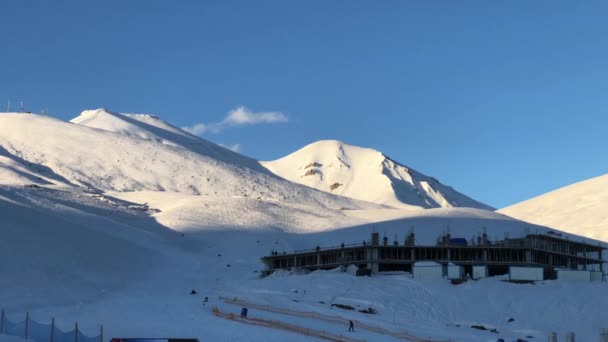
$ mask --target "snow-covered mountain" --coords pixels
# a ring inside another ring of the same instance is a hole
[[[30,114],[0,114],[0,172],[3,184],[21,185],[30,184],[55,184],[77,187],[95,191],[165,191],[215,197],[251,197],[259,199],[314,203],[335,208],[350,207],[354,205],[369,205],[317,191],[285,180],[271,173],[256,161],[183,131],[153,116],[145,115],[124,115],[104,110],[84,111],[70,123],[46,116]]]
[[[352,198],[399,208],[412,206],[424,208],[430,208],[467,207],[494,210],[489,206],[474,200],[441,183],[437,179],[425,175],[413,169],[395,161],[376,150],[349,145],[335,140],[324,140],[310,144],[287,156],[274,161],[262,162],[264,166],[274,173],[291,181],[303,184],[324,191]]]
[[[564,231],[601,240],[608,241],[608,174],[579,182],[513,205],[499,210],[499,212],[528,222],[556,228]]]

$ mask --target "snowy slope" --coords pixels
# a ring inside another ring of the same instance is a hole
[[[177,239],[177,234],[154,222],[147,215],[129,210],[126,206],[113,205],[90,195],[37,187],[12,187],[0,186],[0,224],[1,228],[0,251],[0,283],[4,287],[0,294],[0,302],[6,305],[16,296],[22,306],[32,308],[49,305],[72,305],[97,300],[107,294],[125,288],[128,284],[127,279],[144,278],[150,270],[169,261],[165,254],[170,241]]]
[[[430,243],[449,226],[454,236],[475,236],[485,226],[491,238],[499,238],[507,232],[514,236],[526,229],[544,230],[493,212],[466,208],[442,208],[427,210],[383,209],[316,212],[314,206],[305,210],[305,205],[240,198],[214,199],[177,193],[149,192],[115,194],[150,200],[150,207],[161,210],[150,217],[141,211],[129,209],[132,201],[125,202],[110,195],[101,197],[76,191],[55,190],[47,186],[38,188],[1,186],[0,191],[0,221],[2,225],[0,276],[0,301],[13,321],[27,312],[37,321],[48,322],[52,316],[60,328],[67,330],[77,320],[82,331],[90,336],[98,331],[98,324],[103,323],[106,336],[176,336],[218,341],[311,341],[308,337],[279,330],[246,325],[214,317],[210,307],[217,304],[223,312],[238,313],[241,307],[224,303],[220,297],[237,298],[273,307],[347,319],[396,332],[405,331],[416,336],[471,342],[496,340],[499,336],[508,340],[530,336],[542,341],[549,331],[575,331],[581,340],[593,340],[604,321],[598,310],[607,305],[606,284],[570,285],[553,282],[537,285],[506,284],[494,278],[455,287],[444,281],[419,282],[405,275],[380,275],[370,278],[334,271],[321,271],[308,275],[280,274],[260,279],[257,272],[263,268],[258,258],[272,250],[305,249],[320,243],[325,246],[357,242],[368,238],[373,229],[400,241],[413,225],[420,243]],[[279,320],[306,328],[346,334],[346,326],[325,321],[272,313],[251,308],[249,317]],[[370,341],[396,341],[392,337],[359,329],[353,337]],[[379,314],[371,315],[335,308],[330,304],[346,304],[359,308],[375,307]],[[499,334],[470,329],[476,324],[499,329]],[[572,315],[589,314],[586,320],[571,320]],[[209,303],[202,305],[202,297],[209,297]],[[301,223],[317,227],[312,231]],[[188,295],[195,288],[200,295]],[[546,309],[546,315],[536,314]]]
[[[349,145],[339,141],[331,140],[326,140],[313,143],[281,159],[261,163],[268,169],[278,175],[294,182],[300,183],[314,188],[348,197],[400,208],[414,206],[424,208],[453,207],[468,207],[493,210],[488,206],[474,200],[441,183],[434,178],[420,173],[413,169],[398,163],[376,150]]]
[[[501,209],[501,213],[526,221],[556,228],[567,232],[605,241],[608,241],[608,175],[604,175],[564,187],[556,190],[505,208]]]
[[[85,110],[77,117],[71,120],[70,122],[83,126],[100,129],[105,131],[117,133],[127,136],[151,141],[167,145],[174,146],[216,159],[220,161],[250,168],[261,172],[265,172],[258,162],[252,159],[200,138],[178,128],[162,120],[155,115],[143,114],[123,114],[110,111],[106,109],[98,109],[94,110]]]

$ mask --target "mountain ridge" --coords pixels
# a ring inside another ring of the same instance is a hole
[[[151,116],[128,116],[103,110],[88,111],[69,122],[42,115],[14,113],[0,115],[0,156],[0,170],[4,183],[9,185],[48,184],[76,187],[98,192],[113,191],[123,192],[134,191],[165,191],[215,197],[237,196],[273,200],[303,202],[334,208],[367,207],[371,205],[338,196],[326,194],[285,180],[273,174],[253,159],[182,131]]]

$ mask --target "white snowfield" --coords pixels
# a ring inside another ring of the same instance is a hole
[[[350,272],[318,271],[306,275],[281,272],[265,278],[258,277],[264,267],[259,258],[273,251],[289,251],[362,242],[375,230],[393,240],[403,241],[409,231],[414,230],[418,243],[434,243],[438,235],[449,230],[453,237],[472,238],[486,229],[491,240],[550,230],[483,209],[451,208],[422,209],[412,206],[396,209],[321,192],[277,177],[253,160],[188,134],[151,116],[128,116],[99,110],[85,112],[71,123],[36,115],[0,114],[0,305],[14,322],[22,319],[28,311],[32,319],[47,324],[53,316],[59,329],[70,330],[76,320],[84,334],[95,335],[103,323],[106,337],[193,337],[205,341],[309,341],[315,339],[295,332],[235,322],[213,315],[211,307],[239,315],[240,306],[227,303],[219,297],[236,298],[252,304],[248,317],[369,341],[394,341],[404,334],[451,341],[545,340],[549,331],[577,333],[577,341],[596,341],[599,329],[607,327],[603,311],[608,305],[607,283],[569,284],[551,281],[530,285],[515,285],[492,278],[455,286],[446,281],[416,281],[404,273],[357,277]],[[470,328],[474,324],[497,329],[497,333]],[[350,334],[344,320],[356,321],[355,332]],[[17,342],[21,339],[0,335],[0,342]],[[331,304],[351,305],[355,310],[343,310]],[[358,312],[372,307],[377,315]]]
[[[553,227],[567,232],[605,241],[608,241],[608,174],[579,182],[536,197],[499,210],[500,212],[513,217],[533,223]]]
[[[422,174],[411,168],[398,163],[376,150],[349,145],[335,140],[326,140],[313,143],[287,156],[277,160],[262,163],[266,168],[280,176],[294,182],[303,184],[320,190],[370,202],[388,205],[392,207],[401,208],[413,206],[423,208],[452,207],[466,207],[479,208],[491,210],[491,207],[470,198],[441,183],[434,178]]]

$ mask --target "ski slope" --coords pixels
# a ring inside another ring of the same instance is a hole
[[[313,143],[285,157],[274,161],[262,162],[264,166],[274,173],[291,181],[309,186],[320,190],[337,194],[348,197],[398,208],[416,207],[425,208],[452,207],[467,207],[487,209],[493,209],[468,197],[441,183],[437,179],[422,174],[411,168],[398,163],[376,150],[349,145],[335,140],[325,140]]]
[[[499,210],[502,213],[519,219],[538,224],[553,227],[568,232],[608,242],[608,175],[604,175],[567,186]]]

